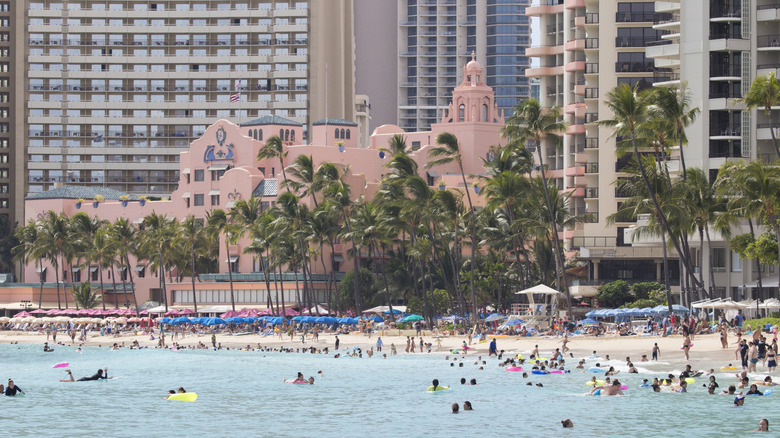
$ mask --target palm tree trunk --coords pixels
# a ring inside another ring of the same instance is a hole
[[[55,278],[57,294],[58,305],[58,309],[62,310],[60,293],[59,274],[59,266],[55,263],[53,263],[53,267],[55,272]]]
[[[386,273],[386,269],[384,267],[384,262],[382,265],[382,273],[383,279],[385,286],[386,296],[386,300],[391,317],[394,316],[392,304],[392,300],[390,295],[389,284]],[[386,250],[384,244],[381,245],[382,251],[382,260],[385,261],[385,254]],[[376,246],[376,241],[375,244]]]
[[[470,268],[470,291],[473,310],[471,314],[474,324],[478,323],[478,316],[476,310],[477,303],[476,302],[476,296],[474,286],[474,275],[476,251],[478,250],[478,245],[476,229],[476,213],[474,210],[467,182],[466,183],[465,173],[462,164],[458,159],[459,168],[460,166],[461,175],[468,202],[471,215],[471,237],[472,243],[470,259],[471,259]]]
[[[776,137],[775,132],[775,127],[774,127],[772,111],[771,110],[766,112],[768,116],[770,129],[769,129],[774,148],[775,151],[777,156],[778,160],[780,160],[780,149],[778,146]]]
[[[232,272],[232,268],[230,260],[229,241],[229,237],[226,232],[225,241],[226,239],[227,268],[229,277],[230,294],[232,310],[235,311],[235,300],[233,284]]]
[[[43,274],[43,270],[42,263],[43,265],[43,260],[44,259],[40,258],[36,260],[36,265],[41,272],[39,274],[40,285],[39,300],[39,309],[43,308],[42,307],[43,287],[44,287]]]
[[[763,295],[763,291],[762,276],[760,262],[758,262],[757,278],[758,290],[757,299],[760,299]],[[752,219],[748,217],[748,223],[750,231],[751,236],[754,240],[755,238],[753,224]],[[752,270],[752,262],[750,268]]]
[[[69,307],[68,297],[67,280],[67,275],[66,273],[64,280],[65,285],[64,286],[64,291],[65,308],[68,309]],[[73,272],[72,269],[72,265],[69,261],[68,265],[70,270],[71,279],[72,281],[72,276]],[[63,259],[63,263],[64,265],[64,261]]]
[[[684,263],[685,267],[689,272],[693,272],[689,258],[685,257],[685,254],[681,248],[680,244],[673,234],[670,226],[666,218],[663,214],[655,192],[651,185],[644,167],[642,163],[641,156],[638,150],[634,129],[633,126],[630,130],[634,156],[639,168],[641,176],[647,190],[650,195],[653,205],[664,229],[669,234],[673,244],[678,253],[680,260]],[[694,280],[694,286],[699,287],[700,285]]]
[[[709,272],[709,277],[710,282],[709,289],[709,293],[710,297],[714,297],[714,286],[715,282],[713,265],[712,261],[712,257],[710,255]],[[709,227],[705,223],[704,229],[707,242],[708,253],[709,251],[711,254],[712,245],[709,231]]]
[[[681,164],[682,172],[682,179],[685,180],[687,179],[687,172],[683,148],[683,128],[680,126],[677,131],[679,142],[679,148]]]
[[[286,305],[286,300],[284,296],[284,279],[282,273],[282,269],[281,265],[278,266],[279,274],[279,283],[281,290],[281,301],[282,299],[281,308],[280,305],[278,291],[277,292],[277,311],[280,317],[286,315],[285,309]]]
[[[132,271],[130,267],[129,259],[129,255],[126,249],[124,252],[126,267],[128,273],[128,277],[130,282],[134,305],[137,317],[140,317],[139,312],[136,293]],[[125,279],[122,283],[124,284]]]
[[[273,309],[273,305],[271,297],[270,284],[270,280],[266,265],[265,266],[264,258],[261,250],[259,253],[259,260],[262,267],[263,276],[266,287],[267,294],[266,297],[266,304],[268,309]]]
[[[198,312],[197,305],[197,299],[196,295],[197,295],[195,284],[196,271],[195,270],[195,259],[194,242],[191,243],[192,247],[190,252],[191,258],[191,281],[193,297],[194,312],[196,313]]]
[[[556,215],[551,201],[547,184],[543,159],[543,154],[540,139],[537,138],[537,147],[540,163],[540,168],[544,192],[547,205],[550,216],[553,235],[553,242],[556,254],[555,262],[556,268],[556,284],[559,274],[562,281],[561,287],[566,295],[568,308],[567,313],[569,320],[573,320],[571,296],[568,287],[563,254],[561,250],[560,239],[558,232]]]
[[[116,283],[115,274],[113,262],[109,265],[112,283],[112,287],[114,292],[115,300],[117,300],[116,298],[117,294],[117,290]],[[125,303],[127,303],[127,300],[126,295],[124,289],[123,290],[123,295],[125,298]],[[118,308],[118,303],[117,306]]]
[[[162,251],[162,246],[159,246],[158,249],[159,264],[158,268],[160,285],[161,291],[163,298],[166,314],[168,311],[168,302],[166,290],[165,285],[165,280],[164,265]]]
[[[698,279],[700,283],[704,284],[703,277],[703,254],[704,244],[703,246],[704,238],[704,231],[702,226],[697,226],[700,240],[700,248],[697,259],[698,259],[699,273],[699,277]],[[699,299],[703,299],[702,294],[698,293]],[[711,292],[709,296],[712,296]]]
[[[667,247],[665,235],[665,231],[661,228],[661,239],[663,255],[664,263],[664,282],[666,294],[667,303],[669,315],[673,314],[672,302],[672,298],[669,273],[669,264]]]
[[[105,301],[105,293],[103,277],[103,272],[102,268],[99,263],[98,267],[99,271],[100,282],[101,294],[101,298],[103,310],[106,310]]]

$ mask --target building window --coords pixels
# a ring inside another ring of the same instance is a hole
[[[145,265],[137,265],[135,268],[136,276],[139,278],[144,278],[145,276]]]
[[[483,104],[482,107],[482,116],[481,121],[483,122],[487,122],[488,106],[485,104]]]
[[[204,204],[204,194],[195,194],[194,197],[194,206],[203,206]]]
[[[338,139],[340,138],[339,133],[339,129],[335,129],[335,138]]]
[[[214,206],[218,206],[220,203],[220,195],[211,195],[211,205]]]
[[[74,282],[81,282],[81,272],[79,269],[75,268],[74,269],[72,272],[72,276],[71,281]]]
[[[204,170],[202,169],[196,169],[194,172],[194,181],[198,182],[199,181],[204,181]]]
[[[726,267],[726,248],[711,248],[711,264],[714,271],[719,272],[725,271]]]
[[[346,130],[346,139],[350,139],[351,137],[351,130]]]
[[[742,259],[741,259],[739,254],[733,251],[731,251],[731,272],[742,272],[743,268],[742,263]]]
[[[90,266],[90,281],[95,282],[99,280],[98,277],[99,275],[97,266]]]
[[[462,122],[463,120],[464,122],[465,114],[465,105],[461,104],[459,107],[459,110],[458,121]]]

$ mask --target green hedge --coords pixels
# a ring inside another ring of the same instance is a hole
[[[768,324],[780,326],[780,318],[763,318],[759,319],[749,319],[745,321],[744,325],[753,328],[763,328],[764,325]]]

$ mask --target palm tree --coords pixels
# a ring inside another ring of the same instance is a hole
[[[172,220],[163,215],[153,212],[143,219],[144,229],[140,232],[141,244],[141,253],[145,255],[147,260],[149,260],[150,268],[156,267],[159,273],[159,278],[161,291],[166,312],[168,311],[168,302],[165,275],[166,268],[169,264],[169,258],[166,256],[175,235],[176,228]]]
[[[101,296],[94,292],[89,282],[83,282],[78,285],[73,287],[73,296],[76,306],[85,309],[91,309],[98,305],[102,300]]]
[[[249,229],[249,235],[252,242],[243,251],[257,257],[261,268],[266,286],[266,290],[267,308],[272,309],[273,314],[276,314],[271,297],[270,283],[273,272],[270,262],[270,250],[272,238],[272,226],[273,218],[267,209],[254,221]],[[279,300],[278,288],[276,291],[277,305]]]
[[[553,107],[545,110],[536,99],[529,99],[520,104],[516,109],[514,115],[509,118],[504,129],[504,135],[510,142],[518,142],[524,144],[529,140],[533,141],[537,148],[542,184],[544,188],[548,186],[543,158],[542,141],[546,139],[556,140],[565,132],[566,124],[560,120],[561,116],[561,111],[559,107]],[[556,276],[562,278],[561,288],[566,293],[569,319],[572,319],[572,303],[567,280],[564,257],[560,242],[556,220],[557,213],[554,209],[554,205],[549,195],[550,190],[543,190],[548,210],[552,221],[551,226],[553,233],[552,239],[556,254],[556,263],[557,271]]]
[[[471,238],[472,244],[470,260],[470,291],[473,310],[471,313],[473,323],[478,322],[478,315],[476,309],[476,296],[474,288],[474,279],[475,259],[479,246],[476,229],[476,219],[472,202],[463,166],[459,143],[457,137],[451,133],[443,132],[438,135],[436,141],[438,146],[430,149],[427,155],[433,159],[426,164],[426,168],[429,168],[450,163],[454,161],[458,164],[462,180],[465,190],[471,213]]]
[[[748,109],[759,108],[763,108],[769,120],[770,133],[774,148],[778,159],[780,159],[780,147],[778,147],[775,131],[772,108],[780,105],[780,84],[775,76],[774,72],[771,72],[767,75],[757,77],[752,83],[747,94],[742,98],[735,100],[738,102],[745,103]]]
[[[386,211],[380,204],[372,201],[367,201],[361,203],[355,211],[355,215],[352,221],[353,233],[361,235],[368,247],[369,260],[371,260],[374,270],[381,270],[382,275],[385,287],[385,298],[391,315],[393,314],[393,310],[387,273],[384,267],[385,255],[385,248],[389,244],[393,234],[393,230],[390,226],[390,218],[386,216]],[[376,257],[381,257],[378,265],[375,261]]]
[[[112,264],[117,248],[112,240],[106,227],[101,227],[96,230],[91,241],[86,247],[83,256],[86,262],[85,265],[88,269],[91,263],[96,263],[98,267],[102,306],[105,311],[105,293],[103,275],[103,270]]]
[[[198,219],[193,215],[188,215],[179,225],[176,237],[177,247],[182,247],[189,255],[191,284],[192,288],[194,312],[198,313],[197,302],[197,293],[195,285],[195,279],[198,274],[196,267],[196,257],[203,255],[207,252],[208,244],[204,227],[203,221]]]
[[[119,218],[111,225],[110,234],[112,240],[117,247],[120,258],[120,264],[124,266],[126,276],[122,275],[123,287],[123,291],[126,291],[126,278],[129,278],[136,316],[139,316],[139,311],[132,270],[129,258],[130,254],[137,254],[138,242],[138,235],[135,229],[130,223],[127,218]]]
[[[280,167],[283,177],[283,184],[289,193],[290,189],[288,184],[288,180],[285,169],[284,159],[287,155],[287,151],[284,150],[283,141],[280,136],[272,136],[267,140],[265,145],[258,153],[256,158],[258,162],[263,160],[275,158],[279,160]]]
[[[65,264],[65,255],[70,236],[67,216],[62,213],[58,214],[50,210],[44,217],[41,231],[45,234],[50,246],[50,251],[47,251],[47,257],[54,268],[58,302],[58,308],[61,309],[59,277],[59,268]],[[65,307],[68,308],[68,294],[65,290]]]
[[[780,168],[757,161],[747,163],[741,162],[728,162],[720,169],[716,192],[732,200],[732,206],[737,208],[740,216],[750,218],[755,217],[759,223],[767,225],[774,233],[780,246]]]
[[[630,136],[633,148],[634,158],[637,163],[642,163],[642,159],[638,149],[636,134],[637,127],[648,120],[648,106],[647,93],[639,94],[636,87],[632,89],[628,84],[622,84],[609,92],[606,103],[613,114],[613,118],[599,121],[600,125],[607,126],[614,129],[613,136],[622,135]],[[639,164],[640,175],[650,197],[658,219],[665,231],[670,237],[673,244],[678,253],[679,258],[689,273],[695,272],[687,253],[683,248],[662,210],[655,190],[648,177],[645,166]],[[691,280],[696,288],[701,288],[701,283],[692,275]],[[668,303],[670,314],[672,302]]]
[[[687,143],[687,139],[685,135],[685,128],[694,123],[700,112],[699,107],[691,108],[692,94],[688,86],[687,81],[683,81],[680,85],[679,89],[671,87],[659,87],[655,88],[650,97],[651,101],[650,113],[653,118],[664,120],[673,124],[674,132],[679,147],[683,176],[683,180],[687,179],[687,174],[684,156],[683,146]]]
[[[240,230],[239,227],[232,223],[228,214],[223,209],[217,209],[207,213],[206,223],[213,241],[219,241],[220,234],[224,234],[225,238],[226,261],[229,280],[231,303],[232,310],[235,311],[235,300],[232,271],[233,271],[232,264],[230,258],[230,245],[235,243],[238,239]]]
[[[351,233],[350,217],[351,219],[356,202],[351,199],[351,187],[340,176],[338,179],[327,186],[324,191],[324,195],[327,200],[328,204],[327,208],[332,210],[341,220],[347,234]],[[354,296],[356,308],[359,312],[362,308],[359,268],[359,253],[357,249],[356,243],[353,239],[352,244],[352,248],[354,279],[353,283],[354,291]]]
[[[12,248],[12,254],[14,259],[24,264],[33,261],[39,274],[40,285],[39,300],[39,309],[42,308],[42,303],[44,278],[43,260],[50,257],[51,246],[46,238],[47,236],[43,231],[40,225],[31,219],[25,226],[16,228],[14,232],[18,244]]]

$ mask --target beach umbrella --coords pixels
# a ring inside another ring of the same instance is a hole
[[[164,316],[169,317],[173,316],[177,316],[179,315],[179,311],[174,309],[169,310],[169,311],[164,313]]]
[[[590,325],[599,324],[599,322],[591,318],[587,318],[581,321],[583,325]]]
[[[514,326],[521,325],[525,323],[525,321],[518,319],[514,318],[504,323],[504,325],[509,326]]]
[[[178,315],[183,316],[195,314],[194,310],[190,309],[180,309]]]
[[[191,323],[191,321],[189,318],[182,316],[179,317],[171,319],[171,324],[177,325]]]
[[[425,319],[419,315],[414,314],[410,314],[399,321],[405,323],[410,322],[421,321]]]
[[[230,318],[232,317],[239,316],[239,313],[235,311],[231,310],[225,312],[220,315],[220,318]]]
[[[123,317],[119,317],[119,318],[114,319],[114,322],[118,324],[127,324],[127,319]]]
[[[35,314],[33,315],[40,314],[45,314],[48,312],[45,310],[41,309],[38,309],[31,311],[30,314]]]
[[[58,323],[64,323],[70,321],[70,318],[66,316],[58,316],[54,318],[54,321]]]
[[[203,325],[212,326],[217,325],[224,324],[227,322],[223,319],[219,318],[212,317],[214,318],[208,318],[202,322]]]
[[[159,318],[158,321],[160,323],[166,324],[170,324],[172,320],[172,318],[166,317],[162,317],[164,318]]]
[[[141,322],[141,318],[137,317],[132,317],[128,319],[127,322],[132,322],[134,323]]]
[[[17,323],[21,322],[21,319],[23,318],[13,317],[9,319],[9,322],[13,323]]]
[[[492,314],[485,318],[485,322],[492,322],[502,320],[507,318],[506,316],[495,313]]]
[[[399,314],[403,313],[402,311],[395,308],[393,308],[393,314]],[[389,314],[390,314],[390,310],[387,310],[382,313]]]
[[[17,318],[24,318],[32,316],[31,314],[25,311],[23,311],[13,315],[13,316]]]
[[[383,318],[382,318],[378,316],[374,316],[367,319],[378,323],[380,322],[384,322]]]
[[[10,321],[12,319],[8,317],[0,317],[0,323],[6,323]]]
[[[673,312],[676,313],[683,313],[685,314],[690,313],[690,310],[684,306],[678,304],[674,304],[672,307]]]

